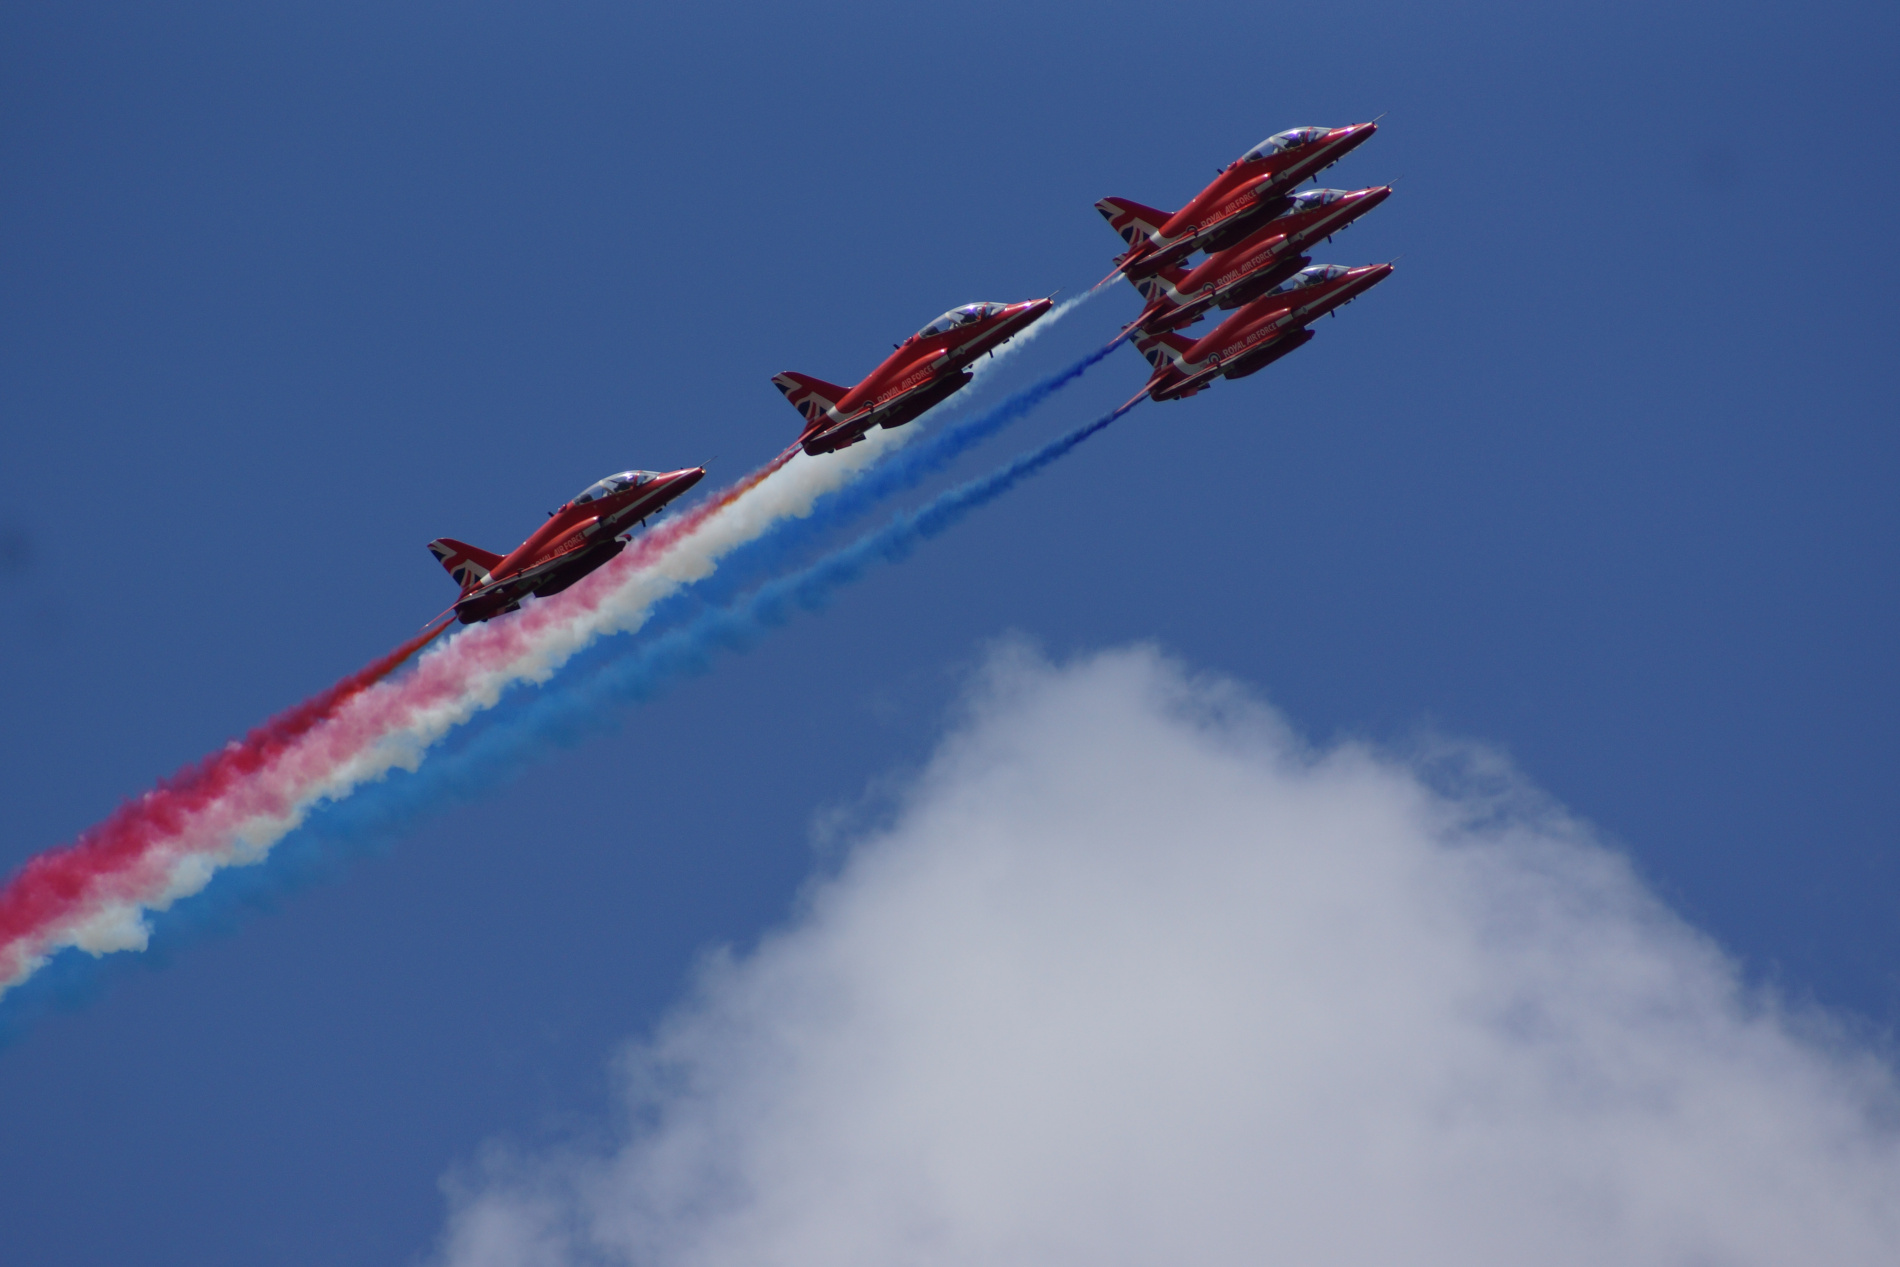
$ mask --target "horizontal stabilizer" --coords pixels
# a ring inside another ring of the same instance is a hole
[[[488,582],[493,570],[504,557],[453,539],[443,538],[430,542],[428,548],[465,592]]]

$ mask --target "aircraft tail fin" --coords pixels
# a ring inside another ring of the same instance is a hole
[[[1195,340],[1179,334],[1169,332],[1165,333],[1137,335],[1134,342],[1137,349],[1155,369],[1179,368],[1186,352],[1194,346]]]
[[[444,538],[431,541],[428,547],[465,593],[487,582],[494,568],[501,562],[503,557],[453,539]]]
[[[773,382],[789,401],[807,420],[808,428],[821,423],[830,409],[851,389],[795,372],[786,372],[774,376]]]
[[[1172,214],[1128,199],[1109,197],[1096,202],[1095,207],[1130,247],[1136,247],[1146,240],[1171,218]]]
[[[1157,301],[1168,301],[1168,288],[1178,289],[1181,283],[1190,275],[1186,269],[1174,266],[1165,266],[1151,274],[1129,279],[1131,283],[1151,305]]]

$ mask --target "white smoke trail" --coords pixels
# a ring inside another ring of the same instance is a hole
[[[1097,292],[1092,290],[1055,306],[1038,322],[1014,336],[1005,344],[971,366],[972,383],[943,404],[960,410],[979,399],[998,371],[1077,308],[1094,297]]]
[[[258,862],[319,803],[336,800],[396,769],[415,770],[428,749],[450,731],[497,703],[511,685],[545,682],[576,654],[602,637],[639,630],[657,603],[713,572],[720,558],[790,518],[808,516],[816,499],[841,487],[918,433],[909,429],[873,431],[864,442],[820,460],[798,455],[649,559],[617,561],[558,596],[529,603],[510,619],[468,627],[423,656],[411,676],[371,687],[258,774],[191,816],[130,867],[110,877],[109,888],[74,917],[47,927],[29,944],[15,943],[0,968],[0,994],[25,980],[59,950],[70,946],[94,955],[146,948],[152,931],[146,916],[199,892],[224,868]]]
[[[799,454],[727,500],[672,537],[664,527],[576,586],[547,600],[531,600],[509,618],[465,629],[421,657],[412,676],[376,685],[351,700],[257,773],[170,825],[156,844],[95,882],[95,889],[73,912],[0,947],[0,996],[32,975],[62,948],[76,948],[94,955],[146,949],[152,930],[147,917],[203,890],[221,869],[260,862],[321,803],[336,801],[398,769],[414,772],[432,745],[499,701],[512,685],[547,682],[568,660],[601,638],[640,630],[658,603],[712,574],[723,557],[794,519],[808,517],[818,499],[851,483],[886,455],[918,438],[935,409],[916,425],[868,433],[863,442],[817,460]],[[1027,391],[1019,408],[1003,401],[990,425],[979,419],[953,427],[933,442],[950,453],[981,438],[1081,373],[1098,355]],[[1000,362],[1090,296],[1061,305],[998,352]],[[904,485],[894,480],[883,495]]]

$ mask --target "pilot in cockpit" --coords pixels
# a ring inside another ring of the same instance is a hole
[[[574,499],[574,504],[579,505],[601,499],[651,481],[656,476],[653,472],[633,470],[606,477],[591,485]]]
[[[925,338],[944,333],[961,326],[971,325],[987,317],[1003,311],[1006,305],[995,303],[973,303],[948,311],[917,333],[916,338]]]
[[[1270,137],[1244,155],[1244,161],[1260,161],[1282,152],[1300,147],[1317,139],[1327,131],[1323,128],[1304,127],[1287,130]]]

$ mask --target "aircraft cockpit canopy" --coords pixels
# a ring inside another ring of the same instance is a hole
[[[1275,288],[1273,293],[1282,293],[1316,285],[1341,277],[1350,271],[1347,267],[1338,265],[1315,265],[1304,269]]]
[[[1291,200],[1293,204],[1291,210],[1295,213],[1310,211],[1337,201],[1345,196],[1345,191],[1334,189],[1312,189],[1293,194]]]
[[[574,504],[584,504],[607,497],[650,482],[658,476],[656,472],[638,470],[628,470],[602,479],[589,486],[574,499]]]
[[[1003,312],[1008,305],[1000,303],[972,303],[950,310],[919,331],[915,337],[924,338],[948,332],[960,326],[970,325]]]
[[[1302,127],[1287,130],[1270,137],[1243,155],[1244,161],[1259,161],[1280,153],[1301,147],[1323,138],[1330,130],[1322,127]]]

